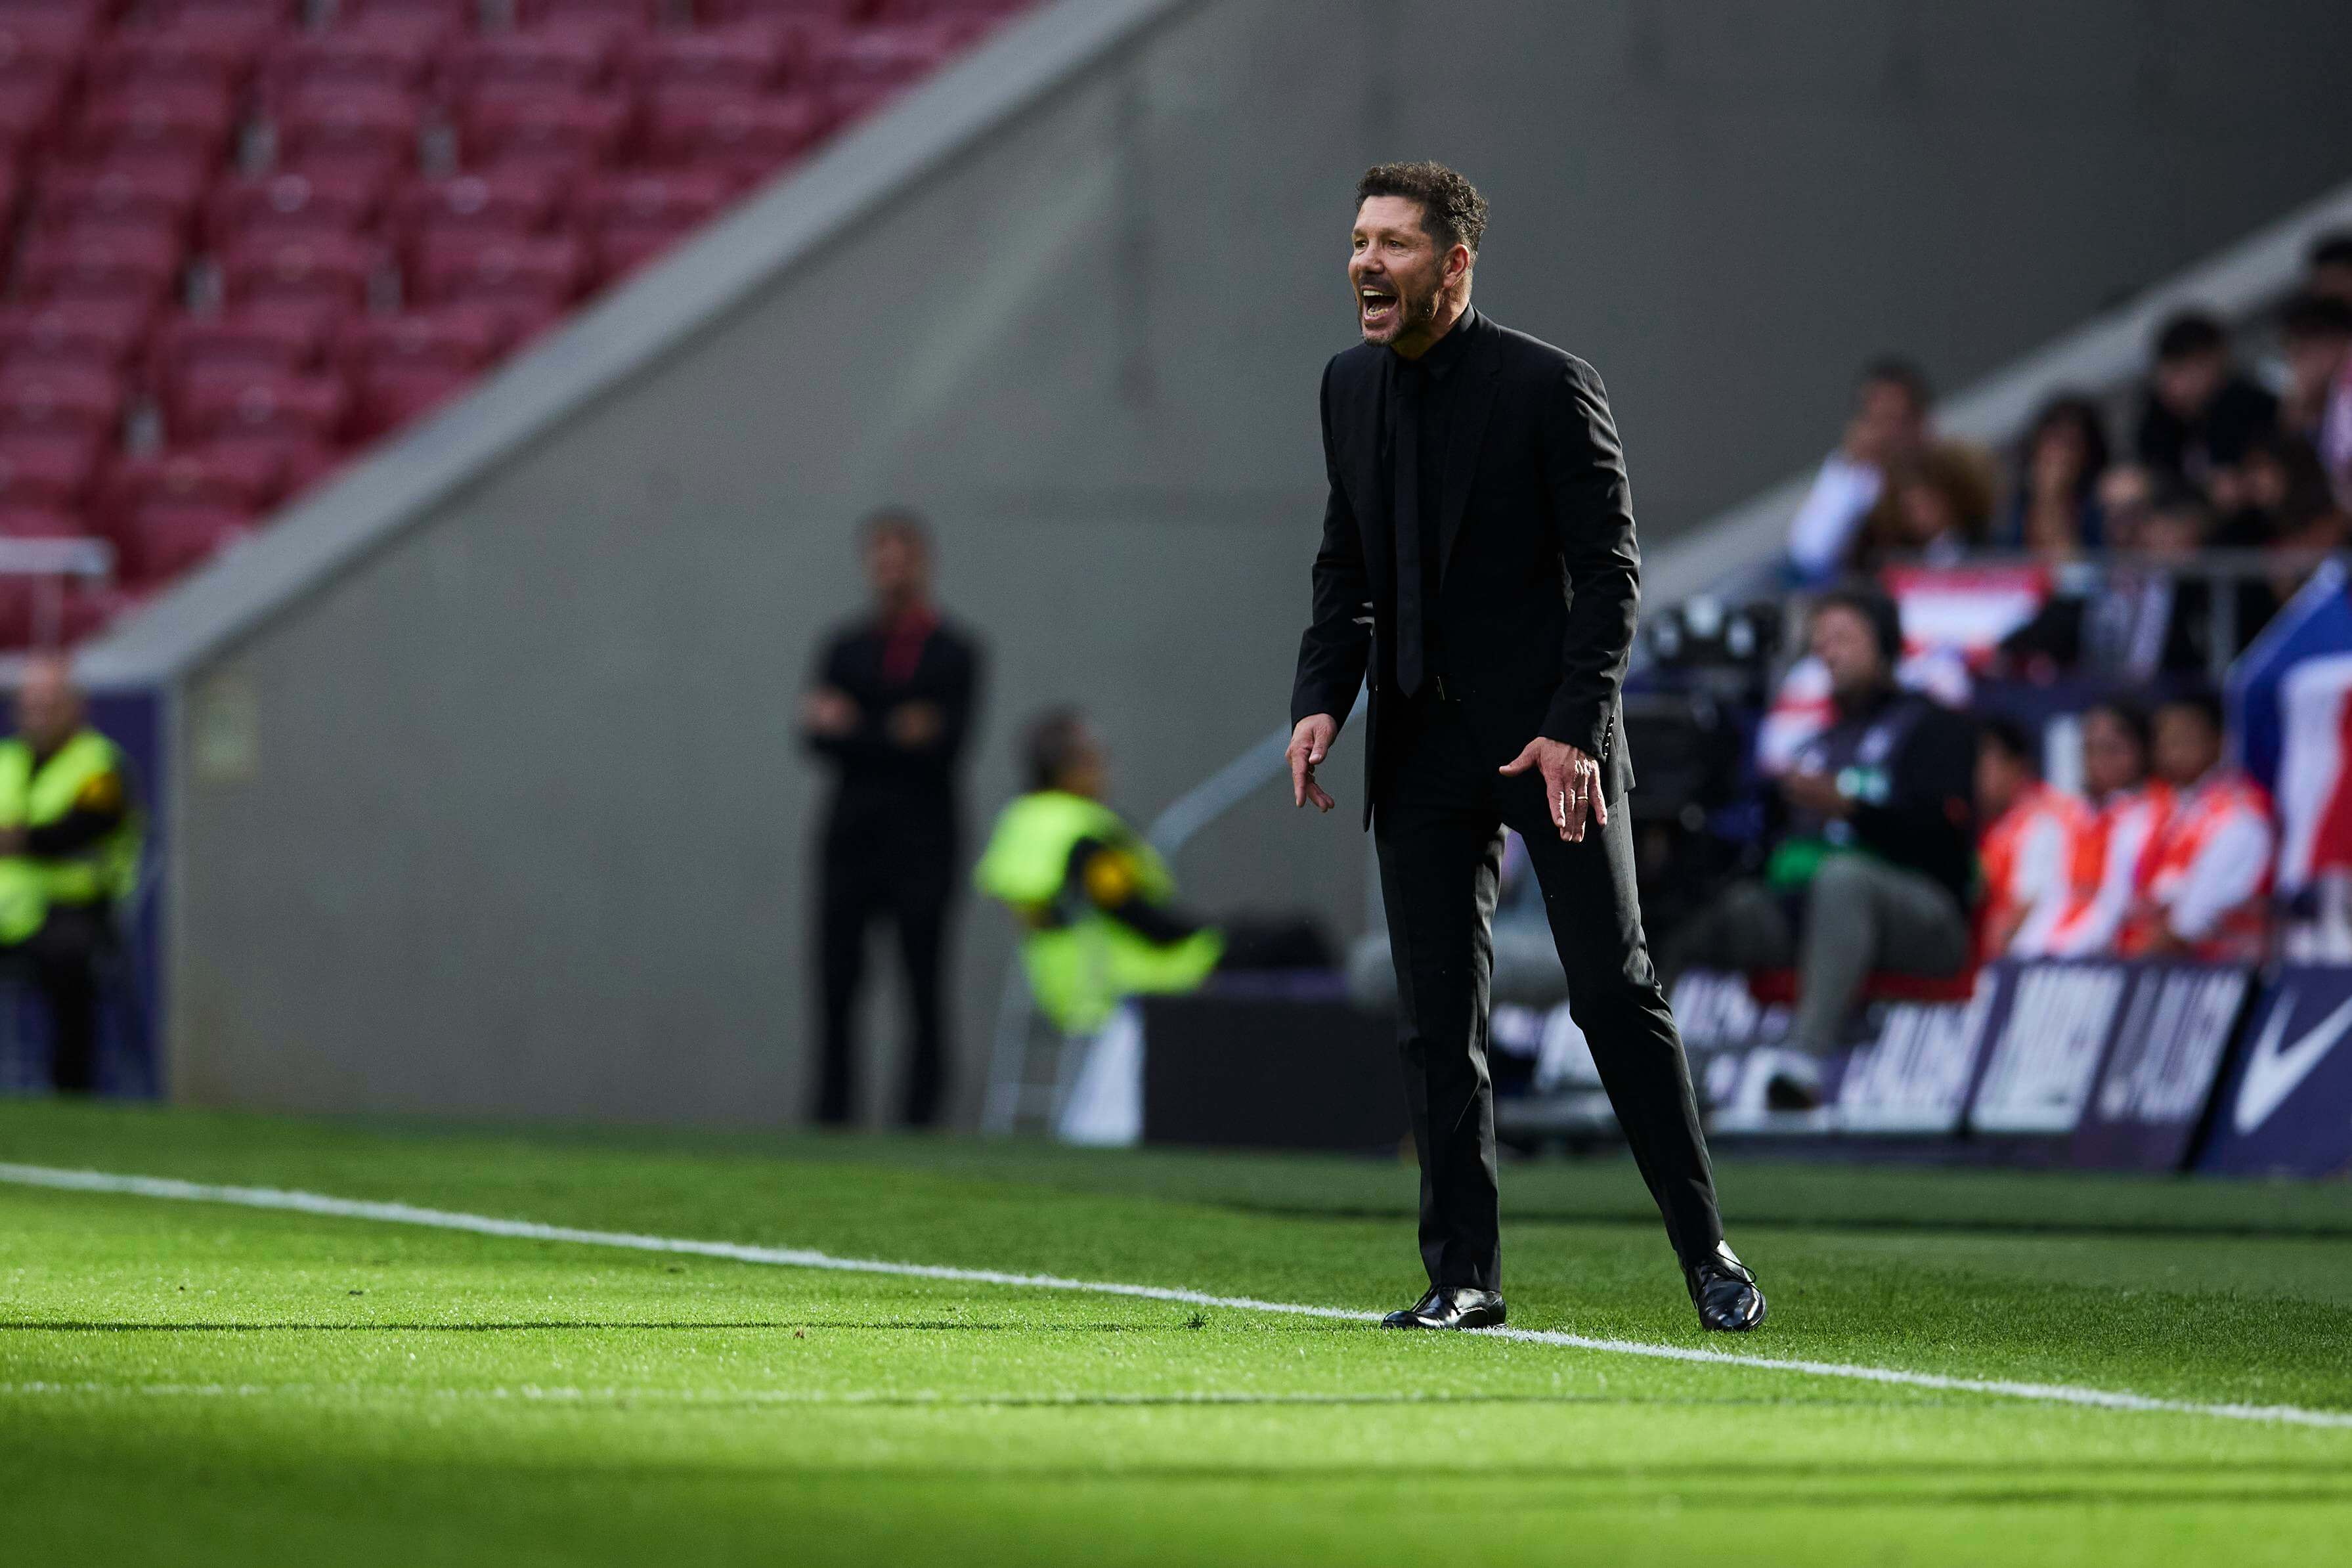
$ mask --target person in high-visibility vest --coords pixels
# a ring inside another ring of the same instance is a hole
[[[1184,993],[1195,989],[1216,969],[1226,946],[1222,932],[1185,915],[1176,905],[1173,878],[1160,856],[1106,805],[1107,766],[1102,749],[1078,712],[1062,709],[1041,717],[1028,731],[1024,752],[1030,788],[1002,811],[974,877],[981,891],[1008,906],[1024,926],[1023,958],[1034,997],[1042,1012],[1066,1033],[1087,1034],[1101,1027],[1123,998],[1139,994]]]
[[[142,832],[126,762],[116,744],[90,726],[67,660],[50,656],[28,662],[16,699],[18,733],[0,742],[0,953],[23,963],[47,1005],[52,1025],[51,1082],[60,1091],[86,1092],[96,1087],[99,963],[117,944],[112,910],[136,886]]]

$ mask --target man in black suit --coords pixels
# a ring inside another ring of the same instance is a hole
[[[1633,782],[1617,699],[1634,629],[1640,566],[1622,455],[1599,376],[1574,356],[1492,322],[1470,308],[1472,274],[1488,209],[1469,182],[1440,164],[1381,164],[1360,182],[1349,270],[1364,342],[1328,363],[1320,396],[1328,497],[1292,700],[1294,803],[1334,806],[1315,776],[1361,682],[1370,679],[1366,816],[1376,840],[1399,991],[1400,1042],[1422,1175],[1420,1241],[1431,1290],[1386,1321],[1397,1328],[1479,1328],[1504,1321],[1492,1094],[1486,1058],[1492,918],[1504,825],[1526,837],[1580,1026],[1708,1329],[1750,1330],[1764,1319],[1765,1300],[1724,1238],[1687,1066],[1641,929],[1626,793]]]

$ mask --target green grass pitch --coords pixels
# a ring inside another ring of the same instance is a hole
[[[1369,1326],[1110,1296],[765,1266],[200,1204],[0,1185],[0,1552],[7,1563],[2312,1563],[2339,1559],[2352,1535],[2352,1430],[2079,1406]],[[0,1105],[0,1161],[288,1188],[565,1225],[1377,1310],[1415,1295],[1411,1169],[1394,1163],[1069,1151],[970,1142],[526,1133],[15,1102]],[[1734,1238],[1771,1292],[1771,1322],[1733,1348],[1754,1353],[2224,1402],[2352,1412],[2352,1194],[2344,1185],[2278,1186],[1725,1163],[1720,1175]],[[1703,1342],[1643,1194],[1621,1162],[1508,1168],[1505,1280],[1515,1324],[1659,1342]]]

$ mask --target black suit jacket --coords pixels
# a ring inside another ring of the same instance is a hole
[[[1607,795],[1615,800],[1633,783],[1622,735],[1620,693],[1637,617],[1639,557],[1623,456],[1599,374],[1578,358],[1471,311],[1453,329],[1471,335],[1456,372],[1470,378],[1446,442],[1439,536],[1440,582],[1433,599],[1449,691],[1459,689],[1482,728],[1515,752],[1538,734],[1572,744],[1601,761]],[[1319,712],[1344,721],[1364,679],[1372,683],[1367,752],[1367,821],[1390,759],[1381,752],[1383,707],[1393,700],[1394,546],[1389,481],[1381,469],[1380,441],[1391,350],[1360,343],[1327,364],[1320,397],[1328,489],[1322,540],[1313,570],[1312,618],[1302,638],[1292,700],[1292,722]]]

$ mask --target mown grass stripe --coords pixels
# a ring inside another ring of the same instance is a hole
[[[1381,1314],[1373,1311],[1220,1295],[1181,1288],[1079,1279],[1053,1275],[845,1258],[814,1250],[588,1229],[290,1190],[194,1183],[176,1179],[0,1163],[0,1182],[29,1187],[230,1205],[426,1227],[502,1237],[714,1258],[752,1264],[1098,1294],[1230,1310],[1360,1322],[1377,1322]],[[1938,1392],[1971,1394],[2125,1412],[2174,1414],[2255,1422],[2352,1430],[2352,1412],[2284,1405],[2197,1402],[2077,1385],[1967,1377],[1843,1363],[1751,1355],[1713,1349],[1507,1327],[1473,1331],[1482,1337],[1658,1360],[1788,1373]]]

